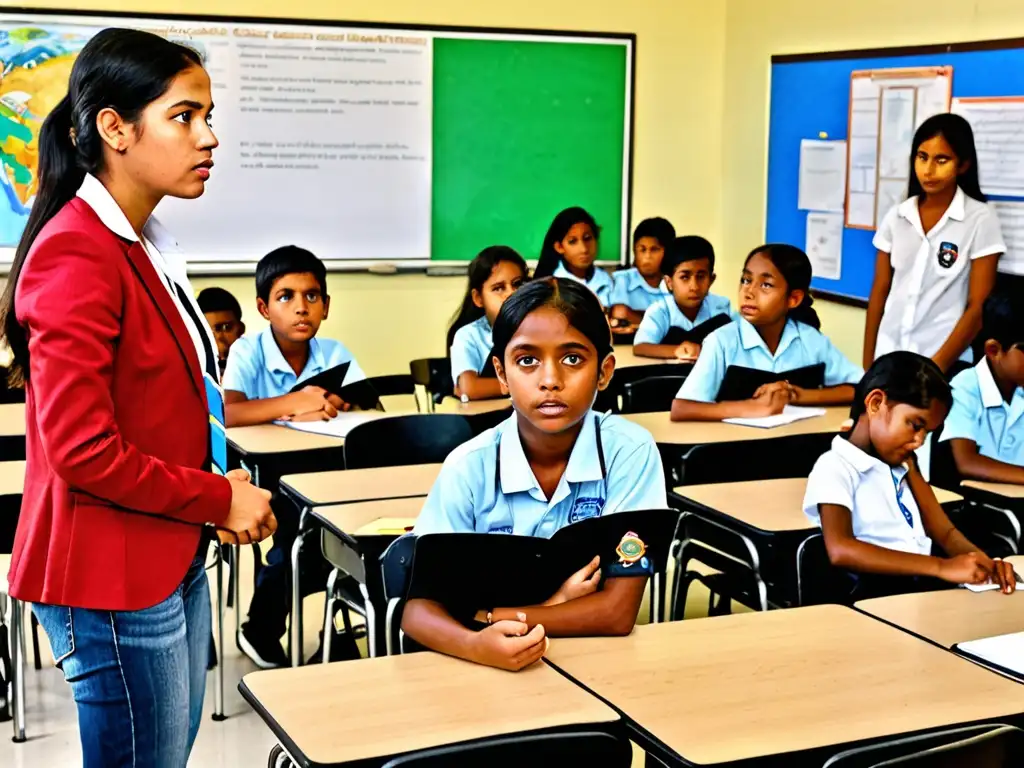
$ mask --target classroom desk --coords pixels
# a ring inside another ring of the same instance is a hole
[[[1009,484],[1001,483],[990,483],[978,481],[968,480],[962,483],[962,487],[966,489],[965,492],[972,491],[977,491],[993,498],[1001,500],[1005,502],[1024,502],[1024,485]]]
[[[652,365],[666,365],[671,366],[683,364],[680,361],[672,359],[654,358],[638,356],[634,353],[632,345],[618,345],[613,347],[613,352],[616,362],[616,368],[628,368]],[[670,371],[666,371],[664,375],[672,375]]]
[[[504,398],[471,401],[463,404],[459,399],[448,397],[435,407],[435,413],[471,416],[491,413],[497,411],[508,410],[510,416],[512,404],[510,399]]]
[[[236,455],[241,466],[249,471],[256,485],[269,490],[276,490],[280,476],[300,471],[311,471],[344,467],[344,439],[304,432],[273,424],[262,424],[253,426],[232,428],[225,430],[229,446]]]
[[[526,733],[544,730],[611,730],[618,727],[619,718],[610,708],[542,663],[514,674],[425,651],[412,654],[246,674],[238,688],[246,700],[271,729],[296,766],[379,765],[395,755],[494,736]],[[529,765],[529,754],[522,758]]]
[[[856,609],[915,635],[946,648],[965,642],[999,635],[1024,631],[1024,590],[1008,596],[996,591],[974,593],[964,589],[949,589],[937,591],[899,595],[862,601],[855,604]],[[1018,573],[1024,574],[1024,555],[1007,558]]]
[[[0,405],[0,461],[21,461],[25,459],[26,410],[23,403]]]
[[[0,463],[0,496],[19,496],[23,493],[26,465],[26,461],[5,461]]]
[[[427,496],[441,468],[441,464],[429,464],[301,474],[282,477],[280,483],[281,492],[294,500],[301,510],[297,534],[291,550],[291,572],[292,606],[289,636],[290,657],[294,667],[301,663],[302,616],[299,577],[299,558],[305,538],[318,527],[311,511],[317,507],[358,502]]]
[[[634,742],[670,765],[729,765],[771,754],[775,758],[757,765],[784,766],[824,763],[830,755],[862,741],[999,718],[1018,718],[1024,711],[1024,687],[849,608],[830,605],[635,627],[633,634],[624,638],[559,639],[552,642],[546,660],[622,713]]]
[[[684,574],[689,555],[726,574],[735,574],[738,562],[749,572],[740,574],[741,583],[749,575],[754,586],[751,595],[763,611],[771,605],[792,606],[801,603],[801,553],[806,542],[818,534],[818,529],[809,522],[802,511],[807,478],[795,478],[676,487],[671,494],[674,505],[683,511],[677,574]],[[941,505],[963,501],[959,494],[932,487]],[[677,606],[679,577],[674,583],[672,606]]]

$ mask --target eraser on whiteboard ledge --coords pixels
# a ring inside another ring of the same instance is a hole
[[[398,268],[394,263],[386,262],[379,262],[368,267],[368,272],[372,274],[383,275],[392,275],[398,273]]]

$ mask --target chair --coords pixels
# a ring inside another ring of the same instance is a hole
[[[385,633],[386,655],[396,655],[404,652],[401,628],[402,610],[410,576],[416,538],[414,534],[407,534],[394,540],[381,556],[380,561],[384,594],[386,604]]]
[[[927,734],[896,739],[848,750],[835,755],[824,764],[823,768],[958,768],[965,766],[972,768],[1009,768],[1024,765],[1024,731],[1011,725],[989,724],[950,729]]]
[[[454,387],[451,375],[451,366],[449,358],[424,358],[411,361],[410,366],[411,376],[415,385],[423,386],[428,396],[427,411],[433,411],[436,404],[441,402],[444,397],[452,395]]]
[[[352,429],[346,438],[344,448],[346,469],[353,469],[439,463],[443,461],[452,450],[473,437],[472,427],[464,416],[449,414],[425,414],[392,417],[380,419],[361,424]]]
[[[495,768],[516,768],[525,762],[537,766],[584,765],[605,768],[629,768],[632,761],[632,749],[628,740],[621,736],[599,731],[580,731],[576,732],[531,734],[506,736],[424,750],[395,757],[384,764],[383,768],[475,768],[480,765]]]
[[[373,377],[366,380],[376,391],[381,398],[411,396],[416,404],[416,410],[421,410],[416,394],[415,382],[410,374],[392,374]]]
[[[656,376],[628,382],[622,386],[620,412],[625,414],[670,411],[672,402],[686,378],[685,376]]]

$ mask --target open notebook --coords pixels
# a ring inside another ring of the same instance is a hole
[[[345,438],[352,429],[359,425],[374,420],[387,417],[389,415],[381,411],[355,411],[341,413],[336,417],[328,421],[304,422],[279,421],[274,423],[294,429],[305,432],[340,438]]]
[[[723,419],[727,423],[762,428],[771,428],[781,426],[803,420],[823,416],[827,413],[824,408],[815,408],[799,406],[785,405],[782,413],[777,415],[761,417],[746,417]]]
[[[961,643],[954,646],[954,650],[970,659],[1009,675],[1024,680],[1024,632],[1002,635]]]

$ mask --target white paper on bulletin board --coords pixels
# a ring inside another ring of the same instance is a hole
[[[826,212],[812,212],[808,214],[806,226],[806,251],[812,266],[812,273],[814,277],[836,280],[840,279],[842,268],[842,245],[844,218],[842,213]]]
[[[798,206],[799,210],[839,212],[844,210],[846,184],[847,147],[846,141],[835,141],[803,139],[801,143],[798,194]]]
[[[994,98],[958,98],[953,100],[952,111],[963,116],[973,127],[978,158],[978,168],[982,190],[985,194],[1024,197],[1024,97],[998,97]]]

